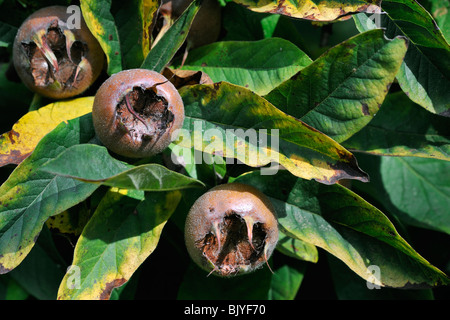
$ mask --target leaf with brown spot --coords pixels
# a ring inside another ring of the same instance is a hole
[[[432,113],[448,117],[450,116],[450,46],[446,38],[437,25],[431,14],[418,1],[402,0],[384,0],[382,6],[385,13],[376,17],[377,24],[363,13],[354,16],[356,27],[362,32],[375,28],[383,28],[387,37],[391,39],[400,35],[408,38],[410,42],[406,55],[397,76],[398,83],[403,91],[407,94],[410,99]]]
[[[443,272],[424,258],[403,238],[390,220],[378,209],[350,190],[338,184],[332,185],[325,185],[297,178],[287,172],[280,172],[275,178],[261,175],[254,172],[242,175],[234,181],[255,186],[269,198],[277,211],[278,222],[281,229],[286,235],[326,250],[346,264],[351,270],[367,281],[372,282],[376,281],[381,286],[399,288],[427,288],[450,284],[450,278]],[[377,280],[371,270],[372,266],[377,266],[380,271]],[[401,179],[390,179],[392,186],[396,186]],[[404,192],[399,191],[389,193],[401,196]],[[396,161],[397,157],[384,157],[389,160]],[[393,172],[401,171],[393,168]],[[392,173],[387,176],[392,177]]]
[[[392,156],[415,157],[432,158],[450,161],[450,135],[448,118],[436,115],[413,103],[403,92],[399,91],[388,95],[379,111],[369,124],[349,139],[341,143],[350,150],[368,153],[381,156]]]
[[[193,148],[213,155],[217,154],[221,157],[236,159],[252,167],[260,167],[275,163],[280,164],[294,175],[308,180],[312,179],[327,184],[332,184],[341,179],[355,179],[368,182],[368,175],[359,168],[355,157],[351,153],[329,137],[299,120],[279,110],[262,97],[245,88],[224,82],[220,82],[213,85],[199,85],[181,88],[180,93],[185,105],[185,120],[179,139],[173,144],[182,148]]]
[[[385,38],[382,30],[373,30],[353,37],[329,50],[290,79],[280,85],[264,97],[278,108],[310,125],[338,142],[344,141],[367,125],[377,112],[387,93],[386,89],[394,80],[407,50],[407,40],[401,36],[391,40]]]
[[[93,97],[84,97],[76,99],[55,102],[43,107],[38,110],[32,111],[23,116],[13,127],[11,131],[4,133],[0,138],[0,166],[11,164],[18,164],[31,154],[35,147],[42,138],[51,131],[59,124],[64,121],[70,120],[86,114],[92,111]]]
[[[107,60],[107,73],[111,75],[120,71],[123,69],[119,35],[114,17],[110,10],[112,5],[111,0],[98,0],[94,1],[90,0],[80,1],[80,6],[83,16],[90,31],[97,40],[105,53]]]
[[[170,27],[153,47],[145,58],[144,62],[142,63],[141,68],[153,70],[161,73],[165,66],[168,64],[185,41],[190,27],[196,15],[200,8],[201,2],[200,0],[194,0],[177,20]]]
[[[59,176],[38,170],[42,165],[56,156],[70,146],[86,143],[95,136],[90,114],[60,124],[40,141],[31,155],[19,164],[0,188],[0,266],[0,273],[8,272],[20,264],[33,247],[45,222],[50,217],[70,208],[89,197],[99,186],[85,183],[69,178]]]
[[[316,1],[308,0],[303,1],[285,0],[233,0],[233,1],[246,7],[253,11],[285,15],[295,18],[320,21],[332,21],[350,14],[360,12],[378,12],[380,9],[381,0],[347,0],[343,1],[327,0],[320,0]]]
[[[127,1],[120,1],[114,2],[114,19],[118,33],[123,65],[123,69],[127,69],[138,68],[142,63],[150,50],[151,34],[153,27],[157,19],[156,18],[160,2],[159,0],[129,0]]]
[[[58,300],[100,300],[109,299],[113,289],[124,284],[149,255],[154,251],[158,243],[163,227],[176,208],[181,198],[181,193],[177,191],[163,192],[151,192],[144,194],[130,194],[125,190],[120,192],[116,189],[111,189],[103,198],[80,236],[75,248],[72,264],[78,266],[80,271],[80,288],[71,287],[72,275],[69,271],[61,282],[58,294]]]

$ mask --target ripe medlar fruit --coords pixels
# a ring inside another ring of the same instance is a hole
[[[62,6],[52,6],[38,10],[26,19],[18,30],[13,47],[13,62],[17,73],[25,85],[31,90],[41,95],[55,99],[62,99],[72,97],[82,93],[94,82],[101,73],[104,63],[104,54],[98,42],[90,32],[82,16],[80,14],[80,29],[69,28],[66,22],[70,14],[66,13],[67,8]]]
[[[200,197],[191,208],[186,219],[185,230],[185,240],[188,252],[193,260],[203,269],[221,277],[248,273],[257,269],[265,263],[270,267],[267,261],[275,248],[278,240],[278,226],[275,211],[269,199],[259,191],[251,186],[237,183],[230,183],[217,186],[211,189]]]
[[[113,75],[102,84],[95,95],[92,114],[96,134],[102,143],[110,150],[120,155],[131,158],[140,158],[149,157],[161,152],[176,138],[177,129],[182,127],[184,119],[184,107],[182,99],[173,84],[160,74],[151,70],[141,69],[128,69]]]

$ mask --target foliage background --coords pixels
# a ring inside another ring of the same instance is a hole
[[[238,278],[225,281],[215,279],[213,283],[198,283],[204,275],[193,266],[184,248],[183,236],[178,227],[177,217],[183,217],[175,211],[174,216],[166,225],[156,249],[149,258],[143,262],[126,286],[113,291],[111,299],[231,298],[235,299],[256,298],[277,298],[277,294],[284,298],[309,299],[450,299],[450,291],[448,287],[419,290],[399,290],[395,289],[367,290],[365,281],[348,269],[346,265],[325,251],[319,249],[317,263],[301,261],[276,252],[271,262],[277,277],[292,277],[301,288],[296,292],[295,288],[282,295],[274,288],[267,290],[271,283],[261,283],[262,291],[254,290],[254,284],[261,279],[267,279],[268,270],[262,270],[247,277],[245,281]],[[359,164],[371,177],[370,183],[352,182],[352,189],[387,215],[412,247],[426,259],[443,272],[450,275],[450,239],[448,225],[432,222],[430,226],[413,220],[415,211],[426,211],[426,198],[433,199],[438,194],[442,194],[438,204],[443,212],[448,214],[448,164],[435,165],[424,158],[387,158],[360,152],[356,154]],[[220,40],[256,41],[276,37],[286,39],[303,51],[313,62],[329,49],[360,33],[364,15],[331,24],[306,20],[293,19],[283,16],[252,12],[229,1],[223,11],[223,30]],[[9,273],[0,277],[0,298],[31,299],[51,299],[55,297],[66,267],[71,264],[77,236],[49,231],[45,226],[35,247],[21,265]],[[391,112],[378,122],[376,117],[365,130],[342,144],[358,150],[362,142],[376,136],[370,129],[385,126],[391,129],[401,125],[408,119],[413,133],[422,132],[417,126],[426,118],[438,132],[437,136],[449,138],[449,126],[444,117],[425,110],[426,102],[422,108],[407,99],[399,83],[395,81],[384,104],[391,106]],[[8,80],[11,55],[8,46],[1,46],[0,51],[0,91],[2,114],[0,121],[1,132],[8,132],[16,122],[20,118],[36,105],[45,105],[45,101],[38,101],[20,82]],[[0,4],[0,29],[5,31],[6,25],[17,27],[33,8],[54,4],[54,0],[35,2],[3,0]],[[433,15],[447,39],[449,35],[448,1],[419,1]],[[16,166],[10,165],[0,168],[0,178],[2,182],[7,180]],[[406,166],[422,170],[416,178],[400,174]],[[105,72],[84,96],[93,96],[99,84],[109,75]],[[185,68],[196,68],[195,52],[191,52]],[[95,195],[102,194],[106,187],[102,187],[99,192],[92,195],[91,202],[100,201]],[[234,168],[236,176],[249,168]],[[51,218],[49,226],[60,222],[56,216]],[[410,196],[403,198],[391,197],[405,192]],[[1,41],[7,39],[10,28],[3,33]],[[408,106],[406,111],[395,109],[400,105]],[[186,271],[195,276],[186,279],[184,275]],[[81,213],[83,208],[76,206],[73,210]],[[380,148],[381,155],[389,148]],[[181,204],[177,210],[185,209]],[[17,14],[11,15],[12,9]]]

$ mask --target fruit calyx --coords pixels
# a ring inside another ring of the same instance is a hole
[[[84,77],[82,70],[84,66],[87,62],[85,56],[87,49],[87,45],[79,40],[75,40],[75,35],[68,29],[62,30],[59,19],[54,19],[49,25],[46,30],[42,29],[38,31],[31,37],[31,41],[21,43],[30,62],[30,70],[36,86],[44,87],[49,86],[54,86],[58,88],[71,87],[76,87]]]
[[[210,189],[195,201],[186,218],[185,229],[185,241],[188,252],[195,263],[210,274],[225,277],[249,273],[258,269],[265,264],[270,268],[268,261],[276,246],[278,239],[278,223],[275,210],[269,199],[262,193],[252,186],[234,182],[218,185]]]
[[[153,87],[146,89],[136,85],[130,92],[125,93],[122,99],[117,105],[116,109],[117,117],[117,125],[129,134],[133,140],[151,140],[154,138],[158,139],[161,136],[171,127],[174,119],[174,115],[168,108],[168,101],[162,96],[157,95]]]
[[[233,211],[229,211],[224,214],[223,219],[218,219],[213,222],[211,232],[201,239],[196,242],[197,247],[201,250],[206,259],[213,265],[213,270],[209,273],[216,272],[223,276],[227,276],[236,274],[242,271],[246,272],[253,265],[262,261],[266,263],[270,267],[267,261],[267,250],[266,242],[268,238],[263,224],[259,222],[255,223],[251,217],[247,215],[241,215]]]

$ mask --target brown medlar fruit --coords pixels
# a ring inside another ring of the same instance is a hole
[[[151,70],[141,69],[128,69],[113,75],[102,84],[95,95],[92,114],[95,131],[101,142],[110,150],[120,155],[131,158],[140,158],[149,157],[161,152],[176,138],[177,129],[182,127],[184,119],[184,107],[182,99],[173,84],[160,74]]]
[[[90,32],[83,18],[80,13],[80,29],[69,28],[66,21],[70,15],[66,12],[68,8],[61,6],[52,6],[38,10],[26,19],[18,30],[13,47],[13,62],[17,73],[25,85],[31,90],[43,96],[55,99],[60,99],[72,97],[82,93],[97,79],[104,65],[104,54],[98,42]]]
[[[278,239],[278,226],[275,211],[269,199],[262,193],[253,187],[238,183],[231,183],[217,186],[211,189],[200,197],[194,204],[187,215],[185,226],[185,240],[188,252],[192,259],[203,269],[213,274],[223,277],[248,273],[257,269],[265,263],[269,266],[268,260],[276,246]]]

